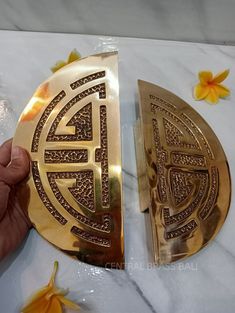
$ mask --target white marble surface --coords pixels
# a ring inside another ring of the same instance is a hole
[[[52,264],[56,258],[60,264],[58,282],[64,287],[71,287],[72,298],[76,298],[82,306],[81,312],[112,313],[221,313],[235,313],[235,230],[234,226],[235,214],[233,197],[227,220],[216,239],[205,249],[185,261],[166,267],[148,269],[148,262],[151,254],[147,245],[145,217],[139,211],[134,146],[132,127],[135,118],[135,104],[137,96],[136,82],[138,78],[155,83],[174,92],[194,107],[209,123],[221,141],[229,161],[232,179],[235,177],[235,154],[234,141],[235,125],[234,121],[235,111],[234,101],[235,97],[235,47],[184,43],[178,42],[92,36],[32,33],[0,31],[0,143],[13,135],[17,119],[37,85],[50,75],[49,69],[55,60],[65,58],[68,52],[76,47],[83,56],[103,51],[118,49],[120,56],[120,93],[123,140],[123,168],[125,208],[125,246],[127,267],[125,271],[106,270],[76,261],[58,251],[40,237],[35,231],[31,231],[27,239],[18,251],[0,264],[0,311],[4,313],[17,313],[20,306],[33,291],[46,283],[51,272]],[[216,72],[230,67],[231,73],[226,82],[232,93],[230,99],[222,101],[216,106],[194,101],[192,97],[192,87],[197,81],[197,72],[202,69],[210,69]]]
[[[235,21],[234,17],[235,5],[235,0],[144,0],[85,0],[71,0],[67,1],[63,0],[42,0],[38,1],[32,0],[0,0],[0,29],[55,32],[61,32],[89,34],[102,34],[115,36],[127,36],[149,38],[194,41],[206,42],[235,43]]]

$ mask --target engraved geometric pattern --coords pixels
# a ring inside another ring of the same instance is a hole
[[[191,217],[198,208],[208,187],[208,169],[205,167],[203,168],[204,172],[202,173],[196,171],[193,166],[189,166],[188,159],[184,157],[180,150],[171,150],[172,153],[177,154],[180,165],[178,168],[172,164],[172,167],[166,166],[168,160],[158,156],[164,151],[166,156],[168,148],[162,149],[164,136],[165,133],[166,141],[168,146],[187,148],[189,151],[197,148],[197,144],[195,145],[193,134],[189,127],[188,132],[192,141],[191,143],[187,137],[187,143],[183,142],[184,137],[182,132],[168,120],[164,117],[166,112],[168,117],[173,114],[168,108],[164,108],[162,116],[159,113],[152,119],[153,135],[156,150],[158,175],[157,176],[157,188],[158,198],[161,204],[168,202],[173,204],[169,208],[167,205],[163,206],[162,210],[164,218],[163,225],[169,225],[182,222]],[[193,218],[178,230],[178,226],[173,230],[168,231],[167,226],[165,230],[165,239],[167,240],[187,234],[191,234],[198,226],[198,222]],[[170,216],[170,211],[174,212],[177,207],[180,212],[172,215],[174,216]],[[201,165],[200,159],[198,159],[198,165]],[[214,206],[211,206],[208,211],[212,210]],[[161,131],[159,125],[163,125]],[[184,125],[184,129],[189,126]],[[178,140],[180,136],[183,140]],[[152,108],[156,106],[153,104]],[[193,194],[196,192],[196,196]]]
[[[197,252],[213,238],[221,227],[226,216],[229,206],[231,189],[229,171],[226,158],[221,145],[215,135],[206,123],[191,107],[178,97],[157,86],[143,81],[139,81],[141,120],[142,118],[144,148],[150,192],[150,207],[153,226],[154,251],[156,263],[161,264],[172,262]]]
[[[85,207],[92,211],[94,211],[94,198],[93,177],[93,171],[90,171],[86,170],[88,171],[83,171],[76,173],[78,174],[76,178],[76,183],[75,187],[70,187],[69,189],[74,198],[76,199],[78,203],[82,204]]]
[[[92,105],[93,104],[89,103],[77,112],[70,120],[67,124],[67,126],[74,126],[76,130],[75,133],[76,138],[74,138],[78,141],[88,141],[92,140]]]
[[[120,156],[118,94],[116,89],[111,89],[110,86],[117,86],[117,72],[116,68],[117,56],[115,52],[111,52],[86,58],[65,67],[51,77],[45,84],[48,88],[40,88],[47,91],[42,97],[40,111],[34,117],[35,108],[30,106],[34,99],[29,103],[26,112],[32,115],[31,120],[19,123],[14,141],[29,150],[32,161],[32,174],[28,182],[31,193],[29,201],[29,216],[39,233],[56,246],[74,256],[89,263],[104,266],[108,263],[114,262],[118,267],[123,267],[123,247],[121,197],[121,183],[120,174],[111,170],[120,167]],[[116,117],[111,124],[111,132],[108,128],[108,121],[112,115]],[[116,186],[115,196],[111,196],[111,186]],[[114,141],[114,129],[117,130]],[[23,144],[22,138],[27,138]]]
[[[181,147],[184,148],[189,148],[194,149],[192,148],[198,149],[198,144],[196,143],[194,143],[194,138],[192,134],[188,128],[186,128],[186,129],[189,134],[191,138],[190,138],[193,143],[189,143],[189,144],[182,141],[181,138],[183,137],[183,133],[172,123],[167,119],[165,118],[163,118],[164,127],[165,131],[165,135],[166,141],[169,146]]]
[[[191,194],[193,190],[193,185],[191,181],[190,182],[191,175],[188,175],[190,174],[186,172],[186,173],[183,171],[178,170],[174,171],[171,171],[170,173],[171,189],[171,193],[174,199],[176,206],[177,206],[187,199]]]
[[[56,188],[56,191],[53,191],[57,198],[58,194],[57,188],[57,185],[55,181],[57,179],[76,179],[76,183],[75,183],[74,187],[70,187],[68,188],[71,193],[78,203],[81,204],[88,209],[92,211],[96,210],[95,209],[94,204],[94,190],[93,183],[94,185],[93,171],[89,170],[84,170],[86,171],[72,172],[59,172],[53,173],[47,172],[48,179],[50,184],[52,188]]]
[[[75,172],[46,172],[49,184],[54,195],[58,202],[75,220],[93,230],[110,233],[111,218],[109,214],[103,215],[101,221],[96,219],[96,221],[79,212],[79,208],[87,210],[95,213],[96,209],[95,198],[95,187],[94,174],[92,170],[77,171]],[[59,141],[64,142],[77,141],[93,141],[92,124],[92,102],[90,102],[77,111],[68,121],[65,127],[74,126],[74,134],[65,135],[63,134],[56,134],[57,129],[64,116],[69,113],[69,110],[79,102],[92,94],[98,93],[100,99],[106,99],[106,94],[105,83],[101,83],[93,86],[81,92],[71,100],[65,104],[55,117],[50,128],[45,142],[55,142]],[[63,149],[52,150],[46,149],[44,159],[45,163],[61,164],[80,163],[88,163],[88,149],[78,149],[76,154],[71,152],[77,150]],[[108,162],[108,155],[106,150],[99,161],[101,164],[101,184],[102,188],[101,201],[108,206],[109,191]],[[87,240],[96,245],[108,246],[102,243],[102,238],[97,233],[95,236],[89,235],[89,231],[80,229],[82,232],[73,232],[71,227],[71,232],[83,240]],[[73,181],[73,186],[67,187],[67,189],[79,206],[76,207],[70,203],[70,197],[62,194],[57,184],[58,179],[65,181],[69,179]],[[54,212],[48,203],[46,206],[48,210],[59,223],[64,223],[64,219],[61,219],[60,214]],[[107,145],[107,130],[105,139],[102,128],[100,130],[100,146]],[[45,199],[49,197],[44,190],[44,194],[38,193],[43,203],[46,204]],[[106,162],[105,171],[106,175],[105,179],[106,185],[103,187],[103,175],[104,161]],[[103,121],[103,114],[100,113],[100,120],[106,128],[106,119]],[[100,110],[106,110],[106,106],[102,105]],[[33,174],[35,177],[35,169],[33,168]],[[40,176],[39,170],[37,170],[38,175]],[[40,187],[43,188],[42,182]],[[82,80],[86,84],[86,80]],[[105,218],[105,223],[102,222]],[[78,226],[73,226],[78,229]],[[103,238],[104,242],[107,239]],[[79,234],[83,234],[81,237]]]
[[[169,219],[178,223],[185,220],[185,216],[189,218],[198,207],[207,184],[208,169],[204,166],[203,169],[205,174],[199,174],[194,168],[195,163],[190,166],[188,158],[183,155],[181,150],[170,150],[173,155],[177,155],[177,161],[181,167],[176,168],[176,164],[171,168],[162,162],[161,158],[157,157],[157,168],[165,179],[166,183],[157,185],[158,197],[161,201],[163,195],[168,195],[169,204],[173,200],[173,207],[171,207],[171,211],[177,208],[181,209],[186,205],[187,207],[183,209],[184,214],[181,213],[177,215],[177,219],[175,219],[168,217],[169,212],[169,208],[165,207],[163,208],[164,216],[166,224],[169,224]],[[190,150],[199,150],[199,146],[196,137],[191,129],[176,112],[176,110],[169,110],[170,106],[164,107],[158,104],[151,103],[151,108],[154,118],[152,121],[153,133],[157,155],[162,151],[164,136],[168,146],[172,149],[179,148]],[[168,240],[180,236],[186,233],[191,234],[197,227],[198,224],[195,219],[194,222],[186,223],[184,228],[179,231],[176,230],[168,232],[166,227],[165,238]],[[196,187],[200,193],[195,200],[193,196],[193,191]],[[201,159],[194,158],[194,162],[198,162],[197,166],[202,166]],[[160,125],[162,125],[162,129],[155,130],[157,126],[156,121]],[[183,131],[189,135],[186,139],[184,138]],[[165,148],[165,153],[169,152],[169,148]],[[208,210],[209,211],[213,209],[212,205]],[[174,125],[178,121],[178,127]],[[162,203],[166,202],[165,198]],[[194,169],[194,173],[190,172]]]

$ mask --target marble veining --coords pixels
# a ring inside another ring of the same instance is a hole
[[[33,230],[20,248],[0,264],[0,292],[1,313],[18,313],[21,305],[32,292],[47,283],[52,269],[54,260],[58,260],[60,265],[58,279],[59,286],[71,288],[70,297],[78,301],[82,308],[81,312],[111,313],[154,313],[230,313],[235,312],[235,230],[234,226],[235,214],[233,197],[227,220],[217,237],[209,246],[185,261],[157,268],[153,266],[151,243],[148,237],[149,228],[148,215],[139,212],[138,190],[133,133],[133,124],[136,119],[137,89],[137,78],[149,81],[168,89],[185,100],[207,120],[221,141],[229,162],[232,180],[235,176],[235,151],[233,140],[235,129],[234,117],[235,113],[234,99],[235,91],[235,47],[179,42],[114,37],[22,32],[0,31],[0,143],[13,135],[17,120],[25,105],[37,86],[50,75],[50,67],[59,59],[65,59],[70,50],[77,48],[83,56],[104,51],[119,50],[119,70],[122,134],[123,184],[125,212],[125,242],[126,270],[122,271],[99,268],[74,260],[60,252],[44,240]],[[197,81],[197,72],[202,69],[209,69],[216,72],[230,67],[231,72],[225,83],[231,90],[231,97],[214,106],[201,102],[194,101],[192,97],[192,87]]]

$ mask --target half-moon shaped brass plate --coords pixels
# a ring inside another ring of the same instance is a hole
[[[140,196],[140,203],[142,212],[149,207],[151,217],[155,262],[159,264],[166,264],[190,256],[198,251],[214,238],[223,224],[229,209],[231,190],[230,175],[226,157],[219,141],[212,130],[199,114],[181,99],[168,91],[157,86],[143,81],[139,81],[140,107],[140,119],[136,125],[136,143]]]
[[[88,263],[107,267],[111,263],[121,267],[123,263],[122,183],[121,178],[121,155],[119,98],[117,53],[113,52],[91,56],[72,63],[59,70],[39,87],[26,107],[19,120],[13,144],[23,146],[29,153],[32,160],[31,172],[26,187],[30,192],[28,207],[29,216],[36,229],[43,237],[62,250]]]

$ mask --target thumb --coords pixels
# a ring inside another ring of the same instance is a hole
[[[11,161],[7,167],[3,168],[1,168],[1,175],[0,180],[4,181],[6,184],[10,185],[14,185],[20,182],[21,181],[28,175],[29,171],[29,165],[30,163],[29,158],[27,152],[23,149],[17,146],[13,146],[15,147],[12,147],[11,156]]]

